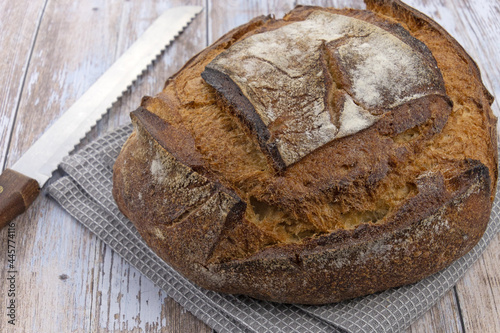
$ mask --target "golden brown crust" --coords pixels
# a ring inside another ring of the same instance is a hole
[[[490,187],[488,171],[483,165],[474,161],[468,161],[462,166],[457,166],[456,174],[445,181],[442,175],[427,175],[419,180],[419,194],[411,199],[383,224],[364,224],[353,230],[344,230],[305,241],[299,245],[295,244],[277,247],[270,247],[246,259],[208,266],[202,280],[196,282],[211,289],[215,287],[209,277],[224,275],[224,287],[219,290],[230,293],[244,293],[260,299],[289,303],[318,304],[335,302],[415,282],[448,266],[452,261],[468,252],[482,236],[488,222],[491,203],[489,199]],[[267,272],[264,274],[256,274],[251,272]],[[273,288],[261,288],[265,284]]]
[[[476,65],[455,40],[428,17],[397,1],[367,0],[368,11],[297,7],[282,20],[261,17],[231,31],[191,60],[165,84],[165,90],[153,98],[144,98],[141,108],[131,114],[136,129],[125,145],[115,165],[113,194],[122,212],[134,222],[142,236],[157,254],[191,280],[206,288],[229,293],[241,293],[263,299],[280,302],[315,304],[335,302],[414,282],[445,267],[471,249],[481,237],[488,222],[497,175],[496,122],[490,107],[492,98],[483,85]],[[317,149],[278,174],[243,124],[237,120],[232,106],[201,78],[202,71],[216,56],[236,42],[252,35],[277,29],[291,23],[303,20],[317,10],[358,18],[390,32],[436,63],[442,75],[446,92],[419,97],[390,109],[371,126],[355,134],[337,139]]]
[[[461,74],[466,76],[472,80],[472,82],[460,82],[460,79],[446,80],[449,82],[454,82],[455,85],[466,85],[466,87],[457,87],[458,94],[462,93],[463,97],[473,98],[479,109],[483,111],[483,116],[486,118],[483,123],[487,130],[489,135],[488,150],[487,154],[490,158],[490,175],[493,181],[493,188],[496,188],[496,184],[498,175],[497,125],[497,119],[490,107],[494,100],[494,98],[486,88],[482,81],[480,72],[476,63],[457,41],[443,28],[429,17],[398,0],[364,0],[368,9],[380,14],[387,16],[404,23],[410,31],[414,33],[417,38],[419,33],[437,34],[444,41],[451,44],[456,54],[455,55],[467,63],[467,72],[461,73],[457,70],[451,72],[456,75]],[[466,89],[471,89],[472,86],[481,91],[474,94],[463,94]],[[440,66],[445,65],[446,59],[444,59]],[[451,60],[449,66],[455,65]],[[439,47],[439,45],[434,45],[434,47]],[[446,90],[450,90],[449,86]]]
[[[410,103],[414,100],[434,96],[446,97],[443,79],[431,52],[423,44],[397,25],[386,25],[373,16],[367,21],[352,16],[340,15],[322,10],[310,10],[303,21],[295,21],[276,29],[249,36],[220,53],[207,65],[201,75],[204,80],[216,90],[230,110],[248,130],[270,161],[271,166],[281,172],[315,150],[343,137],[359,133],[372,125],[396,108]]]

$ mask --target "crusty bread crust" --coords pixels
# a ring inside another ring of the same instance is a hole
[[[131,114],[135,130],[123,148],[115,164],[113,194],[120,209],[131,220],[150,247],[177,270],[200,286],[222,292],[249,295],[256,298],[285,303],[322,304],[340,301],[415,282],[442,269],[466,253],[479,241],[488,223],[497,176],[496,120],[491,110],[492,97],[483,86],[477,66],[458,43],[438,25],[424,15],[398,1],[369,0],[367,11],[299,6],[280,20],[262,16],[231,31],[192,59],[175,75],[166,82],[164,91],[153,98],[144,98],[140,108]],[[249,103],[217,88],[222,76],[207,65],[237,41],[305,19],[316,11],[345,15],[376,25],[411,45],[439,68],[443,86],[434,89],[432,94],[417,97],[378,113],[376,122],[354,134],[333,140],[287,164],[279,161],[254,132],[266,130],[265,124],[249,119],[243,110]],[[206,81],[200,77],[206,67]]]

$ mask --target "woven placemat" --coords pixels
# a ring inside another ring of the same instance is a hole
[[[302,306],[278,304],[256,300],[245,296],[226,295],[202,289],[194,285],[160,259],[144,242],[133,225],[119,210],[111,195],[112,183],[112,166],[122,146],[132,131],[132,125],[126,125],[92,142],[75,154],[66,158],[60,166],[66,175],[49,186],[49,194],[67,211],[128,262],[167,293],[174,300],[218,332],[222,333],[245,332],[393,332],[400,332],[409,327],[412,322],[433,306],[463,275],[481,254],[500,229],[499,215],[500,207],[497,194],[494,204],[489,225],[483,237],[475,248],[444,270],[417,283],[341,303],[319,306]]]

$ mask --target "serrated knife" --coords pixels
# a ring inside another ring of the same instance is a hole
[[[69,154],[91,128],[107,111],[112,105],[161,53],[187,26],[203,8],[198,6],[183,6],[170,9],[163,13],[113,65],[38,139],[10,169],[5,169],[0,176],[0,229],[17,216],[25,211],[38,195],[41,188],[51,176],[65,156]]]

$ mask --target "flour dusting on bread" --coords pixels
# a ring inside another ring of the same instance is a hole
[[[209,64],[202,76],[230,102],[235,98],[246,98],[250,103],[235,106],[234,112],[240,117],[245,118],[244,124],[252,123],[257,115],[267,128],[265,132],[253,131],[265,152],[268,146],[276,146],[279,154],[269,154],[275,165],[290,166],[318,148],[338,138],[356,133],[371,126],[380,115],[390,109],[417,98],[432,94],[444,95],[444,88],[439,71],[434,64],[405,42],[379,27],[364,21],[323,11],[314,11],[303,21],[295,22],[274,30],[253,35],[233,45],[219,55]],[[340,90],[348,102],[342,104],[327,100],[332,90]],[[235,97],[234,89],[228,90],[218,84],[222,77],[230,81],[242,92]],[[332,75],[330,67],[337,67],[338,73]],[[338,114],[342,115],[338,123]],[[348,120],[348,124],[341,123]]]
[[[241,294],[275,302],[317,304],[336,302],[415,282],[442,269],[474,247],[480,239],[488,223],[498,172],[496,121],[490,107],[492,100],[483,85],[476,65],[455,40],[428,17],[396,0],[366,0],[367,10],[323,8],[299,6],[282,18],[259,17],[231,31],[193,58],[167,82],[162,93],[142,100],[141,107],[130,114],[135,128],[114,164],[113,195],[121,211],[132,221],[145,241],[162,259],[198,286],[224,293]]]

